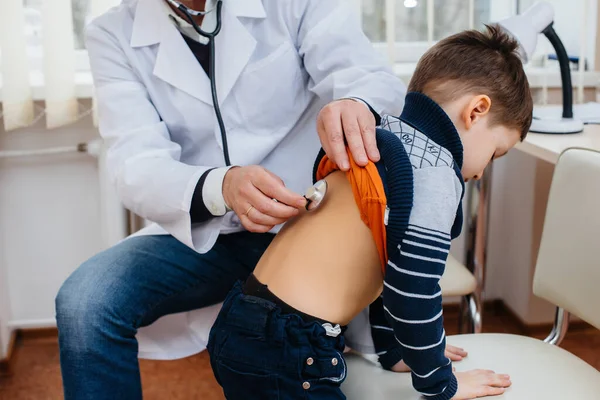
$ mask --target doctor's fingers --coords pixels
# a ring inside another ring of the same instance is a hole
[[[248,212],[243,216],[247,219],[252,223],[258,225],[269,227],[270,230],[273,226],[286,222],[287,218],[278,218],[265,214],[259,210],[255,207],[247,207]],[[239,219],[242,220],[242,218]]]
[[[251,232],[258,233],[263,233],[268,232],[271,228],[272,230],[273,226],[257,224],[252,221],[245,215],[240,215],[240,220],[245,229],[246,229]]]
[[[294,192],[286,187],[282,179],[268,170],[263,169],[263,173],[254,176],[251,181],[255,188],[268,197],[269,201],[262,200],[260,204],[255,204],[251,202],[255,207],[260,206],[263,213],[277,217],[285,218],[289,218],[289,213],[292,212],[289,208],[296,210],[305,207],[306,203],[306,199],[301,195]],[[255,193],[247,193],[250,195],[258,195]],[[275,203],[272,199],[278,200]]]
[[[357,115],[357,111],[361,109],[356,107],[366,108],[364,106],[357,104],[353,104],[354,107],[350,107],[343,109],[341,117],[342,123],[342,127],[351,155],[359,166],[365,166],[368,161],[362,134]]]
[[[357,114],[358,124],[359,124],[362,137],[365,149],[368,157],[371,161],[376,162],[380,161],[380,156],[377,145],[375,133],[376,122],[374,117],[370,110],[363,106],[363,110]]]
[[[278,220],[280,222],[272,223],[275,225],[284,222],[288,219],[298,214],[298,208],[292,207],[279,200],[274,201],[275,196],[263,192],[260,187],[254,187],[247,191],[242,188],[242,194],[249,205],[251,205],[260,213]],[[251,217],[253,221],[258,222],[258,221]]]
[[[343,171],[347,171],[350,167],[348,157],[342,126],[341,114],[337,109],[327,105],[320,113],[317,122],[317,129],[322,146],[329,158]]]

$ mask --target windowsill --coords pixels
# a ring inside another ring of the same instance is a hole
[[[75,72],[75,96],[79,99],[90,99],[93,95],[93,81],[91,73],[88,71]],[[43,101],[45,98],[45,91],[44,78],[41,72],[34,73],[30,74],[31,80],[32,97],[34,101]],[[2,80],[0,75],[0,103],[3,99],[2,86]]]
[[[527,67],[526,70],[530,83],[531,88],[542,88],[545,80],[548,88],[561,88],[560,72],[539,67]],[[93,93],[93,81],[90,71],[80,71],[75,74],[75,94],[78,99],[88,99],[92,97]],[[35,101],[43,101],[45,92],[43,73],[32,73],[31,80],[32,96]],[[416,64],[412,63],[398,63],[394,65],[394,73],[407,84],[410,80]],[[600,85],[600,71],[586,71],[583,75],[583,83],[584,87],[596,87]],[[576,71],[572,71],[572,76],[573,86],[577,87],[579,79],[579,73]],[[0,103],[2,100],[2,81],[0,77]]]

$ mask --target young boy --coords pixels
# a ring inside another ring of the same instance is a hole
[[[466,399],[501,393],[510,383],[508,376],[480,370],[456,373],[446,355],[441,293],[439,285],[452,239],[459,235],[462,223],[461,203],[466,180],[480,178],[488,162],[503,155],[525,136],[531,123],[532,101],[527,80],[516,50],[518,44],[494,25],[484,32],[466,31],[440,41],[421,58],[409,85],[404,109],[400,117],[384,117],[377,132],[377,141],[382,161],[361,168],[353,164],[349,172],[342,172],[321,152],[315,165],[315,180],[324,179],[327,183],[326,195],[319,208],[302,214],[286,224],[263,255],[252,276],[244,284],[239,283],[229,295],[211,331],[208,347],[214,372],[228,399],[345,399],[339,387],[347,374],[343,357],[345,326],[370,306],[370,327],[364,332],[354,330],[351,346],[362,352],[378,352],[381,365],[388,370],[402,361],[410,368],[415,389],[430,399]]]

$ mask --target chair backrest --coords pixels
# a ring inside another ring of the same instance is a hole
[[[565,151],[559,158],[552,181],[534,279],[533,290],[536,295],[545,299],[579,317],[600,330],[600,152],[574,148]]]

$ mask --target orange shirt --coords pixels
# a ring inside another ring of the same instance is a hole
[[[355,200],[360,212],[362,220],[370,229],[379,253],[382,270],[385,273],[387,262],[386,229],[384,221],[387,201],[382,180],[374,163],[370,161],[364,168],[357,165],[352,156],[348,154],[350,162],[350,168],[346,173],[347,178],[351,184]],[[318,180],[322,179],[339,168],[325,155],[321,160],[319,164],[316,176]]]

